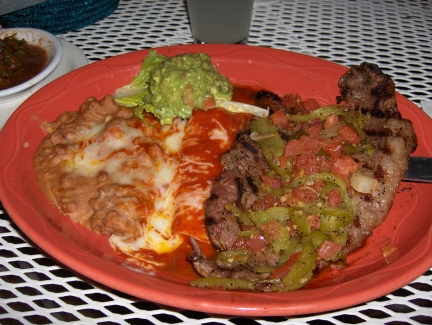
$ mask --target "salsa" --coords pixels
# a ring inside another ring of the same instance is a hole
[[[377,186],[377,180],[360,172],[361,165],[351,155],[360,154],[370,156],[376,149],[368,140],[362,128],[363,116],[340,105],[328,105],[323,107],[314,99],[303,100],[299,95],[287,94],[280,100],[270,116],[254,118],[249,125],[248,133],[244,132],[236,138],[237,143],[221,159],[224,163],[224,170],[213,187],[210,199],[205,202],[206,228],[210,239],[219,251],[210,261],[195,247],[190,259],[198,273],[204,277],[191,281],[192,286],[271,292],[292,291],[305,286],[311,279],[314,273],[329,264],[342,266],[346,259],[349,237],[347,228],[354,222],[356,215],[355,203],[348,194],[352,189],[363,194],[371,194]],[[353,182],[356,177],[361,179],[362,190]]]
[[[46,50],[39,46],[28,44],[26,40],[22,39],[18,39],[13,35],[0,39],[0,90],[2,90],[10,88],[20,84],[30,79],[39,73],[46,65],[48,60],[48,56]]]

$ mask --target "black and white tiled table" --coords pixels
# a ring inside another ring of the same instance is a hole
[[[406,286],[378,299],[346,309],[321,314],[290,317],[239,318],[212,315],[162,306],[117,292],[80,275],[55,261],[42,251],[16,227],[4,208],[0,206],[0,324],[209,324],[312,324],[432,324],[432,269]],[[311,1],[293,0],[270,1],[266,4],[256,0],[249,42],[250,45],[283,49],[311,55],[348,66],[366,61],[376,63],[395,80],[398,91],[419,106],[432,100],[432,2],[425,0],[385,1],[342,0],[315,0]],[[191,43],[191,35],[185,2],[177,0],[122,0],[114,13],[103,20],[81,29],[57,36],[78,46],[91,62],[139,49]]]

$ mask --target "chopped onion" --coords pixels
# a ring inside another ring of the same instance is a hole
[[[376,188],[378,184],[378,181],[374,178],[366,175],[358,171],[355,171],[351,176],[350,180],[350,184],[353,188],[355,190],[358,192],[367,194],[371,194]]]
[[[250,135],[251,140],[256,141],[258,141],[274,137],[276,135],[272,134],[274,133],[261,135],[257,132],[252,132]]]
[[[334,137],[334,136],[338,135],[339,128],[347,124],[341,121],[340,121],[328,129],[323,129],[320,134],[321,137],[330,138]]]

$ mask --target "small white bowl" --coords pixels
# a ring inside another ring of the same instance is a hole
[[[39,46],[45,49],[48,55],[48,62],[45,68],[34,77],[18,85],[0,91],[0,97],[2,99],[27,89],[35,85],[49,75],[57,66],[62,58],[63,52],[62,44],[59,39],[52,34],[48,32],[41,30],[29,28],[12,28],[8,29],[0,29],[0,40],[8,36],[15,35],[17,39],[24,39],[30,44]]]

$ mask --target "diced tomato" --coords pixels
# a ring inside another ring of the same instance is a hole
[[[310,98],[305,101],[303,101],[303,105],[305,109],[309,112],[313,112],[312,111],[317,109],[321,107],[320,106],[318,102],[314,98]]]
[[[310,113],[305,107],[304,108],[303,102],[299,102],[295,108],[294,107],[294,112],[302,115],[306,115]]]
[[[247,247],[253,251],[258,251],[266,247],[268,243],[265,238],[261,235],[257,236],[254,236],[247,239],[246,242]]]
[[[338,132],[342,137],[345,142],[352,144],[359,144],[360,142],[360,138],[355,130],[350,127],[346,125],[344,125],[339,128]]]
[[[290,124],[288,120],[287,116],[283,110],[278,110],[271,115],[270,114],[270,119],[271,119],[274,125],[285,129],[289,129],[290,128]]]
[[[280,158],[280,168],[284,169],[285,168],[286,168],[288,161],[288,157],[283,155]]]
[[[317,253],[317,258],[323,260],[328,261],[341,249],[341,245],[335,242],[325,239],[322,243],[320,247],[318,248]]]
[[[301,201],[305,203],[308,203],[317,199],[319,195],[318,193],[317,193],[313,190],[307,187],[294,187],[291,193],[292,193],[293,196],[297,198]]]
[[[265,184],[274,189],[278,189],[282,187],[282,180],[276,177],[275,177],[268,175],[261,175],[261,179],[263,182]]]
[[[302,142],[299,140],[290,140],[292,141],[288,141],[285,147],[284,154],[284,155],[288,157],[291,156],[296,156],[302,153],[303,149]]]
[[[322,124],[321,120],[317,119],[315,119],[307,123],[305,123],[302,128],[304,131],[308,133],[311,137],[315,139],[319,139],[320,137],[320,133],[322,129]]]
[[[341,204],[342,203],[340,194],[339,190],[335,189],[331,189],[327,194],[327,199],[330,207],[334,209],[338,208]]]
[[[262,210],[266,210],[271,207],[278,205],[281,202],[273,196],[269,194],[264,197],[265,198],[259,199],[257,200],[253,203],[252,208],[254,211]]]
[[[303,153],[296,157],[294,166],[293,171],[295,173],[299,171],[299,170],[303,170],[305,174],[310,175],[316,173],[321,172],[321,162],[319,158],[313,153]]]
[[[309,224],[312,229],[319,229],[320,225],[320,217],[318,215],[314,214],[308,216],[308,220]]]
[[[294,140],[288,141],[285,147],[284,155],[288,157],[291,156],[296,156],[301,154],[302,153],[314,153],[314,154],[318,153],[321,148],[320,143],[320,141],[309,136],[304,135],[298,140]]]
[[[358,166],[357,164],[351,156],[347,155],[342,155],[342,156],[336,159],[333,164],[331,168],[331,172],[336,175],[342,178],[346,181],[348,180],[348,176],[352,173],[356,171]]]
[[[330,114],[326,119],[326,120],[324,124],[324,129],[328,129],[335,125],[339,122],[339,118],[337,114]]]
[[[277,220],[273,219],[272,221],[266,222],[259,227],[262,231],[264,235],[269,241],[273,241],[283,236],[283,233],[282,226]]]
[[[343,147],[343,145],[342,141],[335,141],[334,139],[327,142],[323,146],[323,150],[330,156],[330,160],[332,160],[332,161],[340,157]]]
[[[203,109],[208,109],[213,108],[217,105],[216,104],[214,97],[213,96],[208,98],[203,101]]]
[[[298,113],[304,115],[309,114],[310,111],[305,108],[304,103],[303,103],[299,94],[286,94],[281,100],[282,103],[287,109],[292,110],[296,113]]]
[[[301,101],[301,99],[299,95],[293,94],[286,94],[281,100],[282,105],[289,109],[294,109]]]
[[[299,258],[301,254],[301,252],[296,252],[290,256],[285,264],[277,268],[270,274],[269,278],[273,278],[274,279],[278,278],[283,279],[290,271],[292,267],[296,262]]]

